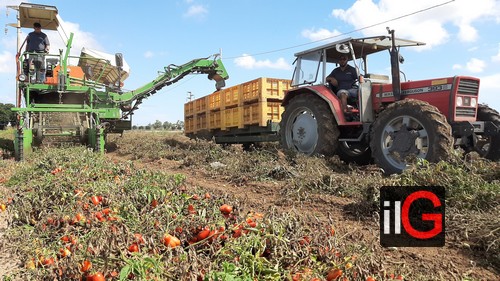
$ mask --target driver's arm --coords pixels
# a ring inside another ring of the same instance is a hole
[[[338,81],[332,76],[327,76],[326,78],[326,82],[329,83],[334,86],[338,86]]]

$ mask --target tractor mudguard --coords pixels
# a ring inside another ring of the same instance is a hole
[[[346,125],[347,121],[341,111],[341,106],[340,101],[336,95],[334,95],[328,87],[323,85],[316,85],[314,86],[307,86],[294,89],[287,92],[282,103],[283,106],[287,105],[290,100],[296,96],[301,95],[308,93],[311,93],[317,96],[326,102],[332,113],[338,125]]]

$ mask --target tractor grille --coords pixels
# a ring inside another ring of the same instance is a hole
[[[460,81],[458,87],[458,94],[465,95],[472,95],[477,96],[479,91],[479,81],[475,80],[465,79],[460,79]]]
[[[476,112],[475,108],[465,107],[457,107],[456,110],[456,116],[471,117],[475,117]]]
[[[463,106],[457,107],[455,109],[455,118],[462,118],[470,119],[476,117],[476,106],[471,106],[471,99],[477,99],[479,90],[479,81],[472,79],[465,79],[461,78],[458,85],[457,90],[456,97],[463,99]]]

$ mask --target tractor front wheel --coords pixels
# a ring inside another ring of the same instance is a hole
[[[286,149],[291,149],[307,155],[318,155],[333,156],[337,148],[339,132],[335,119],[330,109],[322,99],[311,93],[306,93],[293,98],[289,102],[285,107],[280,125],[280,136],[281,146]]]
[[[479,135],[474,149],[478,152],[481,157],[494,161],[500,160],[500,135],[498,134],[492,136],[485,136]],[[500,128],[500,114],[495,110],[485,105],[480,104],[478,107],[477,120],[480,121],[490,121]]]
[[[383,169],[385,174],[389,174],[400,173],[418,158],[425,159],[431,162],[437,162],[447,158],[453,146],[453,140],[450,126],[447,122],[445,116],[435,107],[423,101],[409,99],[396,102],[390,105],[380,114],[372,126],[370,146],[376,163]]]

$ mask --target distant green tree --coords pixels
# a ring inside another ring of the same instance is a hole
[[[175,130],[183,130],[184,128],[184,121],[178,120],[175,125]]]
[[[150,126],[154,129],[161,129],[163,124],[162,123],[161,121],[157,120],[156,119],[155,123],[154,123]]]
[[[2,127],[8,125],[9,122],[11,122],[11,125],[14,125],[16,121],[16,113],[11,110],[12,107],[16,107],[12,104],[6,104],[0,103],[0,126]]]
[[[162,125],[165,130],[171,130],[172,124],[170,122],[166,121],[162,123],[164,124]]]

